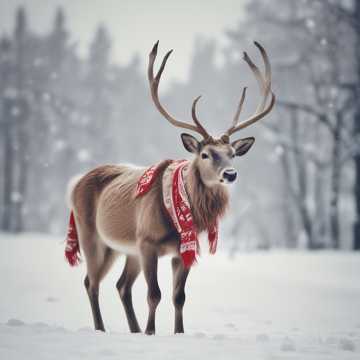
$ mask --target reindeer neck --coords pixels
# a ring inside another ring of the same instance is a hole
[[[223,185],[216,185],[212,187],[207,187],[202,181],[195,160],[189,165],[189,169],[185,181],[188,194],[194,222],[198,230],[201,231],[208,229],[209,225],[215,224],[216,220],[223,216],[229,204],[229,196],[228,191]]]

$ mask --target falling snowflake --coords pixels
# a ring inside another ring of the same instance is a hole
[[[11,195],[11,202],[14,203],[18,203],[22,202],[23,197],[22,197],[21,193],[17,192],[12,192]]]
[[[11,116],[14,117],[18,117],[21,113],[21,111],[19,107],[18,107],[15,106],[11,108]]]
[[[84,149],[80,150],[77,154],[77,157],[79,161],[84,162],[88,161],[91,157],[90,152],[88,150]]]
[[[333,85],[330,89],[330,93],[331,97],[335,99],[336,98],[338,97],[338,92],[339,94],[338,88],[334,86]]]
[[[313,19],[306,19],[305,23],[306,27],[310,29],[314,29],[315,25],[316,25]]]
[[[48,93],[43,93],[42,95],[43,101],[48,102],[50,101],[51,97],[52,96]]]
[[[54,150],[57,151],[62,151],[67,145],[65,141],[61,139],[59,139],[55,141],[54,146]]]
[[[275,149],[275,154],[277,157],[281,157],[284,153],[284,147],[281,145],[277,145]]]
[[[35,67],[38,67],[43,66],[45,62],[43,58],[39,58],[40,57],[36,58],[33,62],[33,66]]]

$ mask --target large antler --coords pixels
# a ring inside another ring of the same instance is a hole
[[[195,125],[190,124],[185,122],[176,120],[173,116],[169,114],[161,104],[158,95],[158,88],[161,76],[164,69],[167,61],[169,57],[173,50],[168,51],[164,57],[158,72],[154,78],[154,69],[153,71],[154,63],[156,58],[159,41],[157,41],[154,45],[149,55],[148,77],[151,91],[151,95],[153,100],[156,107],[163,116],[173,125],[177,127],[186,129],[194,131],[202,135],[205,139],[209,138],[209,134],[201,124],[197,118],[196,113],[196,105],[200,97],[200,96],[195,99],[193,103],[192,110],[192,115]]]
[[[259,86],[262,97],[261,101],[260,101],[254,114],[247,119],[239,123],[239,117],[242,109],[246,94],[246,88],[244,88],[240,99],[238,107],[233,120],[232,126],[226,131],[225,136],[226,138],[239,130],[244,128],[254,123],[262,118],[268,114],[272,109],[274,105],[275,101],[275,96],[271,89],[271,68],[269,60],[267,54],[265,50],[259,43],[255,41],[254,44],[259,49],[263,59],[265,66],[265,76],[261,73],[259,69],[252,61],[246,52],[244,52],[244,56],[243,58],[247,63],[251,69],[254,74]],[[266,106],[269,95],[271,96],[269,104]]]

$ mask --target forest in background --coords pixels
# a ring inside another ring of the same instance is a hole
[[[226,45],[222,46],[212,39],[197,39],[187,81],[174,82],[165,90],[160,90],[162,100],[174,114],[186,119],[189,114],[192,99],[201,93],[204,97],[199,105],[199,115],[208,128],[219,132],[227,127],[233,116],[242,87],[249,86],[245,114],[253,111],[259,96],[254,78],[240,57],[245,49],[259,63],[259,58],[251,41],[258,40],[268,50],[273,68],[273,82],[277,100],[276,108],[264,121],[244,131],[244,136],[255,136],[257,141],[250,153],[238,161],[240,180],[232,189],[232,207],[222,227],[222,240],[233,253],[242,249],[281,247],[318,249],[325,248],[360,248],[360,81],[360,5],[357,1],[283,0],[254,0],[247,5],[244,19],[225,31]],[[128,65],[114,64],[111,58],[111,36],[105,25],[100,25],[94,35],[86,57],[80,56],[76,44],[76,34],[71,34],[67,26],[66,13],[60,8],[55,12],[51,31],[46,36],[33,33],[25,8],[19,8],[15,15],[14,28],[12,34],[2,34],[0,40],[0,230],[6,232],[32,231],[65,234],[68,211],[65,202],[66,185],[71,177],[101,164],[127,162],[149,165],[164,158],[183,158],[184,154],[178,131],[173,128],[157,113],[150,99],[148,85],[141,59],[146,59],[153,44],[141,54],[136,54]],[[220,52],[223,59],[220,66],[215,59]],[[169,64],[176,59],[176,50]]]

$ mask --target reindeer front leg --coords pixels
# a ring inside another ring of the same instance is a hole
[[[140,265],[139,260],[135,257],[128,255],[126,259],[125,267],[121,276],[116,285],[122,302],[125,310],[128,323],[130,330],[133,333],[141,332],[134,310],[132,300],[132,287],[140,272]]]
[[[184,266],[181,258],[176,257],[172,259],[173,281],[173,301],[175,309],[175,318],[174,333],[184,333],[183,318],[183,308],[185,301],[185,286],[186,282],[190,269],[186,269]]]
[[[141,241],[140,250],[141,263],[145,278],[148,288],[148,293],[147,298],[149,309],[149,314],[146,328],[145,333],[149,335],[155,334],[155,317],[156,309],[161,299],[161,292],[158,283],[157,277],[157,273],[158,255],[155,246],[147,240]]]

